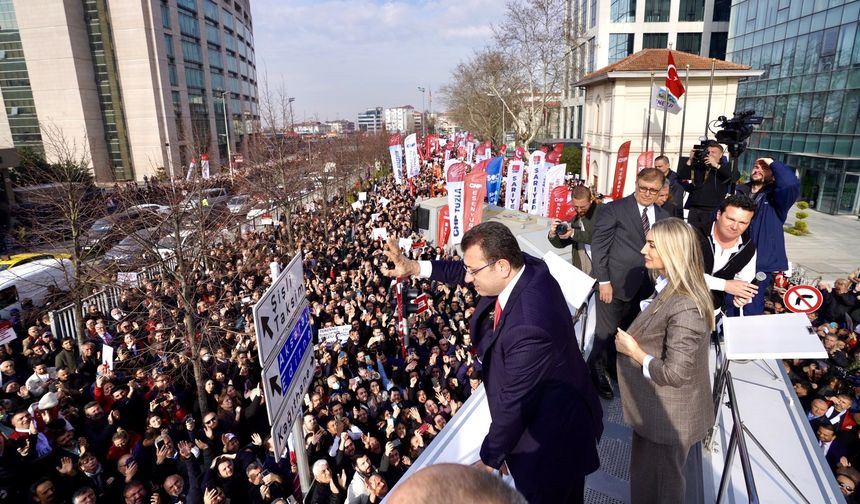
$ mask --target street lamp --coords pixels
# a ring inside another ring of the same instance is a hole
[[[232,156],[230,136],[230,125],[228,121],[227,102],[226,96],[228,93],[228,91],[224,91],[220,93],[222,98],[224,119],[225,123],[225,131],[226,135],[227,147],[228,164],[231,181],[233,180],[233,173]]]
[[[290,117],[290,131],[292,132],[294,126],[293,109],[293,105],[292,105],[295,100],[295,98],[293,97],[289,97],[288,100],[289,109]]]
[[[425,101],[425,94],[426,88],[421,86],[418,86],[418,90],[422,93],[422,111],[421,115],[422,125],[422,136],[426,136],[425,117],[424,113]]]

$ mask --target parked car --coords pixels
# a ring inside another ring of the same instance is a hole
[[[212,207],[220,205],[225,205],[229,201],[231,197],[228,191],[224,188],[211,188],[209,189],[203,189],[192,193],[187,196],[183,204],[184,208],[196,208],[202,204],[202,206],[208,206]]]
[[[146,204],[141,204],[132,206],[127,210],[148,210],[154,212],[158,214],[168,214],[170,211],[170,207],[163,205],[148,203],[144,203]]]
[[[12,309],[21,309],[21,305],[26,301],[30,301],[37,307],[42,306],[49,300],[53,293],[70,291],[74,284],[74,267],[70,259],[63,258],[43,258],[21,265],[0,272],[0,318],[9,319]]]
[[[70,259],[72,255],[65,253],[42,252],[38,253],[20,253],[20,254],[0,256],[0,271],[2,271],[43,259]]]
[[[83,250],[104,250],[115,244],[130,232],[155,226],[161,219],[158,214],[151,209],[131,209],[108,216],[97,220],[85,234],[83,245]]]
[[[241,214],[245,213],[250,206],[252,201],[250,195],[238,195],[231,198],[227,203],[227,207],[231,214]]]
[[[162,237],[156,244],[155,251],[162,259],[166,259],[174,255],[177,247],[176,232],[170,232]],[[179,231],[179,239],[184,249],[188,246],[193,239],[194,234],[199,232],[199,230],[188,228]]]
[[[157,236],[157,228],[149,228],[132,232],[109,250],[108,250],[103,259],[105,263],[115,263],[119,265],[128,265],[134,263],[138,263],[142,260],[153,260],[154,256],[151,251],[151,243]]]

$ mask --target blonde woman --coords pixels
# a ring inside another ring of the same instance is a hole
[[[681,219],[671,218],[656,222],[646,236],[646,243],[642,250],[646,266],[656,278],[656,294],[643,302],[642,311],[626,332],[619,329],[616,336],[616,347],[618,351],[618,378],[625,419],[634,431],[630,466],[632,503],[685,503],[684,466],[692,446],[704,438],[714,419],[708,365],[708,346],[714,323],[711,295],[704,281],[703,262],[699,242],[693,229]]]

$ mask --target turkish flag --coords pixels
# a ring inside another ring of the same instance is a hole
[[[670,50],[668,53],[668,64],[666,80],[666,86],[669,90],[676,98],[680,98],[684,94],[685,90],[683,85],[678,75],[674,60],[674,59]]]

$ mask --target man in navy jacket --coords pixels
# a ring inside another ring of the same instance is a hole
[[[396,240],[389,240],[385,254],[394,264],[394,269],[382,271],[389,276],[428,276],[432,279],[453,284],[471,283],[481,297],[470,320],[470,331],[483,367],[484,383],[492,419],[489,431],[482,444],[477,466],[512,473],[517,489],[532,503],[564,503],[583,502],[585,476],[598,468],[597,444],[602,433],[602,410],[576,342],[572,321],[560,288],[543,261],[522,253],[513,234],[502,223],[486,222],[474,227],[462,239],[463,261],[411,261],[402,256]]]
[[[744,307],[744,315],[755,315],[764,313],[764,295],[773,281],[773,273],[787,270],[788,266],[783,229],[788,213],[800,194],[800,182],[793,169],[778,161],[768,158],[761,158],[756,160],[750,175],[750,182],[739,187],[737,191],[749,195],[756,203],[757,209],[749,228],[750,238],[757,246],[756,270],[767,274],[767,280],[758,284],[758,292],[749,304]]]

